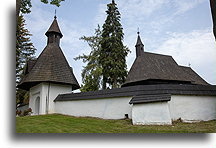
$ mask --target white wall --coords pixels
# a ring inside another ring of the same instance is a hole
[[[172,123],[169,110],[168,103],[166,102],[152,102],[154,103],[137,104],[133,104],[132,111],[132,121],[134,125],[163,125],[168,124],[168,125],[172,124]]]
[[[29,107],[32,108],[33,114],[34,116],[35,114],[35,110],[36,110],[35,106],[35,102],[38,96],[39,98],[40,96],[40,109],[39,114],[46,114],[47,112],[50,113],[55,113],[55,108],[54,99],[60,94],[67,93],[71,93],[72,91],[72,86],[68,85],[57,84],[49,83],[41,83],[31,88],[30,91]]]
[[[56,113],[58,113],[75,116],[79,116],[86,117],[84,116],[96,117],[106,119],[121,119],[125,118],[125,114],[128,114],[129,118],[131,118],[131,106],[129,103],[132,97],[122,97],[120,98],[113,98],[95,99],[87,100],[67,101],[59,101],[55,103],[55,107]]]
[[[42,84],[43,83],[39,84],[31,88],[30,89],[30,93],[29,104],[29,108],[31,108],[33,113],[32,114],[32,115],[36,115],[35,110],[36,110],[35,105],[36,100],[39,96],[40,100],[40,107],[39,105],[40,110],[39,113],[42,114],[42,105],[41,101],[42,103],[41,94],[42,88]]]
[[[206,121],[215,119],[215,109],[216,97],[214,96],[202,96],[176,95],[172,95],[171,97],[171,101],[168,102],[169,104],[170,111],[172,120],[176,120],[180,118],[185,122],[196,121],[202,121],[200,120]]]
[[[49,113],[55,113],[55,105],[54,101],[56,97],[60,94],[71,93],[72,91],[72,86],[68,85],[52,84],[50,84],[49,100],[48,114]],[[49,86],[47,83],[46,85],[47,89]]]

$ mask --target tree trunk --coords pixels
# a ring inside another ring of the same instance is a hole
[[[17,21],[19,16],[21,5],[21,0],[16,0],[16,23]]]
[[[213,30],[215,38],[216,38],[216,4],[215,0],[210,0],[211,12],[212,12],[213,26]]]
[[[114,78],[113,85],[112,83],[112,88],[117,88],[117,78]]]
[[[103,75],[103,80],[102,89],[106,89],[106,85],[107,81],[105,77]]]

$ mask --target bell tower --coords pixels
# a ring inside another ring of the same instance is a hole
[[[57,44],[59,47],[60,41],[60,40],[63,36],[59,28],[57,21],[57,17],[55,16],[54,15],[54,19],[49,29],[48,30],[45,34],[48,38],[47,42],[47,46],[49,44]]]
[[[136,48],[136,57],[141,56],[144,52],[144,46],[142,42],[139,34],[140,34],[139,30],[137,33],[138,35],[137,42],[135,46]]]

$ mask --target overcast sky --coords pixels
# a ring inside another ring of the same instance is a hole
[[[117,6],[121,14],[121,22],[123,26],[124,36],[124,43],[131,51],[127,58],[127,65],[129,70],[135,58],[135,45],[137,38],[137,28],[139,27],[141,37],[145,47],[145,51],[173,56],[173,57],[179,65],[187,66],[190,64],[193,69],[210,84],[216,84],[216,46],[212,30],[212,21],[209,0],[143,0],[116,0]],[[50,5],[46,5],[37,0],[33,0],[33,6],[30,14],[25,15],[27,27],[33,35],[31,39],[37,50],[36,56],[38,56],[45,47],[47,42],[47,39],[45,35],[53,20],[55,8],[57,11],[57,18],[63,37],[60,45],[71,67],[73,67],[74,73],[80,84],[82,83],[81,74],[83,64],[82,61],[75,61],[74,58],[84,53],[87,54],[91,51],[87,44],[78,39],[83,36],[90,36],[94,34],[94,30],[97,26],[97,24],[103,25],[106,17],[106,5],[112,1],[110,0],[65,0],[59,8]]]

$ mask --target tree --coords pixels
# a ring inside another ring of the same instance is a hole
[[[117,5],[114,0],[112,0],[112,2],[111,3],[107,5],[108,10],[106,11],[107,15],[107,17],[104,24],[103,25],[102,35],[102,39],[100,43],[101,45],[101,50],[99,59],[99,63],[100,63],[102,67],[103,83],[103,89],[107,89],[107,82],[112,88],[116,88],[119,87],[123,82],[124,84],[127,75],[126,56],[128,55],[129,49],[125,46],[123,44],[123,37],[124,35],[122,26],[120,22],[121,17],[117,7]]]
[[[28,60],[34,59],[34,55],[36,50],[31,42],[30,38],[31,34],[29,32],[25,27],[25,21],[23,15],[19,16],[18,19],[16,33],[16,83],[17,85],[20,81],[22,77],[25,66]],[[17,100],[20,100],[25,99],[20,96],[26,96],[25,91],[22,91],[18,89],[17,90],[16,94]]]
[[[26,14],[31,12],[31,10],[30,10],[32,6],[31,1],[32,0],[16,0],[16,19],[17,21],[20,13],[21,12],[23,13],[21,14]],[[40,1],[46,4],[51,3],[49,4],[56,5],[58,7],[59,7],[61,2],[65,0],[49,0],[51,1],[46,0],[42,0]]]
[[[80,89],[82,92],[93,91],[99,90],[101,86],[102,72],[102,68],[100,64],[99,63],[99,55],[101,48],[100,49],[101,33],[100,27],[99,24],[97,29],[95,29],[95,35],[93,36],[88,37],[84,36],[79,39],[86,41],[84,42],[87,42],[91,49],[91,51],[89,55],[86,55],[84,54],[81,56],[76,57],[75,60],[83,60],[84,63],[87,63],[87,65],[83,68],[82,73],[82,78],[83,84]]]
[[[213,32],[216,40],[216,4],[215,0],[210,0],[211,11],[212,13],[213,27]]]

